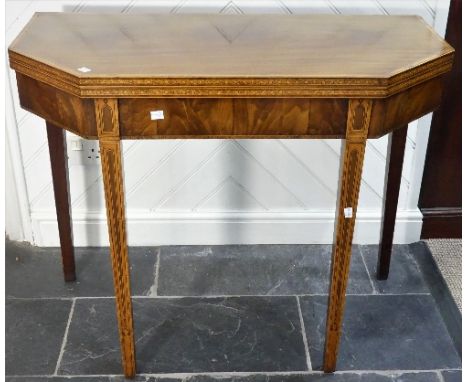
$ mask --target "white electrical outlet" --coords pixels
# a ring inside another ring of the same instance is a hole
[[[67,147],[68,147],[68,162],[70,166],[74,165],[89,166],[96,166],[100,165],[100,157],[99,142],[96,140],[86,140],[74,137],[69,140]]]

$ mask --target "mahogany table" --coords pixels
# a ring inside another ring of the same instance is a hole
[[[350,262],[351,248],[366,140],[379,137],[392,132],[399,148],[390,157],[388,169],[391,194],[386,203],[393,211],[386,211],[386,247],[381,250],[389,261],[396,204],[407,123],[435,109],[440,102],[444,75],[451,68],[454,50],[419,18],[414,16],[266,15],[244,16],[212,15],[140,15],[37,13],[9,48],[10,65],[16,72],[21,107],[46,119],[65,279],[72,282],[75,278],[64,129],[85,138],[99,140],[105,193],[111,254],[124,375],[134,377],[136,368],[134,345],[132,308],[127,253],[121,148],[121,139],[228,138],[340,138],[344,139],[328,308],[323,370],[328,373],[335,370]]]

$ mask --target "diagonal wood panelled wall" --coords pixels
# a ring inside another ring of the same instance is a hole
[[[337,140],[261,140],[229,140],[191,141],[172,140],[168,141],[127,141],[123,142],[129,245],[253,243],[332,243],[337,190],[339,160],[341,142]],[[97,11],[136,13],[141,12],[181,13],[186,12],[245,13],[263,13],[419,14],[443,36],[449,0],[414,0],[410,1],[376,0],[345,1],[341,0],[292,1],[284,0],[253,1],[237,0],[196,1],[180,0],[161,2],[145,0],[85,1],[60,0],[6,1],[6,43],[10,43],[33,14],[38,11],[90,12]],[[58,245],[45,123],[19,107],[14,74],[10,69],[9,76],[12,107],[7,110],[8,145],[14,167],[14,179],[17,189],[22,183],[27,192],[22,192],[19,202],[23,210],[23,238],[38,245]],[[70,165],[71,196],[75,245],[108,245],[100,164],[92,165]],[[417,204],[430,117],[427,116],[409,126],[395,238],[397,242],[411,242],[419,239],[421,219]],[[355,238],[358,243],[376,243],[379,238],[387,138],[368,142],[365,158]],[[77,138],[67,133],[69,141]]]

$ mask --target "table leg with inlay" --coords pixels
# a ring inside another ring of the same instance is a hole
[[[349,272],[352,244],[362,171],[366,142],[372,107],[372,100],[354,100],[349,100],[346,136],[342,153],[339,199],[335,228],[335,239],[333,248],[329,297],[325,343],[323,368],[325,372],[335,372],[344,310],[346,290]]]
[[[133,325],[133,320],[127,246],[124,193],[121,146],[118,113],[118,103],[116,99],[95,99],[96,117],[100,149],[104,188],[105,194],[111,258],[113,272],[117,315],[124,373],[126,377],[133,377],[136,372]]]

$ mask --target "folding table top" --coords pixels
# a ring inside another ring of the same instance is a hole
[[[36,13],[23,31],[10,46],[9,53],[12,69],[80,96],[99,96],[107,86],[122,88],[122,93],[115,91],[117,97],[145,87],[172,88],[186,88],[198,90],[209,87],[225,91],[245,88],[284,91],[289,90],[288,96],[300,96],[315,88],[318,96],[337,96],[341,95],[385,97],[444,73],[450,69],[454,49],[435,33],[420,17],[412,16],[277,15],[205,15]],[[188,95],[185,89],[180,95]]]

